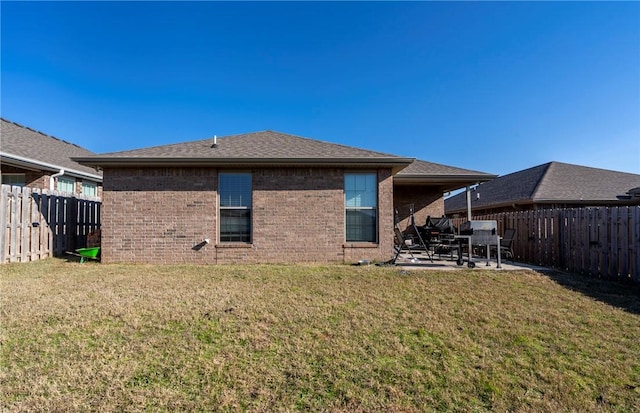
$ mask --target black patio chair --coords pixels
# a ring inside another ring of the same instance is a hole
[[[516,230],[512,228],[508,228],[510,229],[506,229],[504,235],[500,241],[500,252],[501,256],[514,262],[514,256],[513,252],[512,247],[516,232]],[[496,246],[492,244],[491,249],[491,253],[495,254],[496,250]]]

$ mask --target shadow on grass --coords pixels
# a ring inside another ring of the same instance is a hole
[[[580,293],[602,302],[619,308],[630,313],[640,315],[640,285],[623,283],[613,280],[601,279],[579,274],[572,274],[555,271],[544,272],[549,277],[556,282],[566,288]]]

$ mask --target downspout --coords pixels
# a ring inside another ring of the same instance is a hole
[[[50,183],[49,188],[52,192],[54,189],[54,179],[58,177],[64,175],[65,171],[64,169],[60,169],[58,173],[55,174],[50,176]]]

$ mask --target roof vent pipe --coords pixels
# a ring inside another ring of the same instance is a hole
[[[217,135],[214,135],[213,139],[213,143],[211,147],[212,148],[217,148],[218,144],[217,146]]]
[[[65,171],[64,169],[60,169],[59,172],[55,173],[55,174],[50,176],[50,183],[49,188],[52,192],[54,189],[54,182],[57,177],[64,175]]]

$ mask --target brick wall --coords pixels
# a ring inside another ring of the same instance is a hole
[[[379,244],[344,244],[344,168],[264,168],[251,170],[253,193],[252,208],[253,244],[221,244],[217,242],[217,186],[218,170],[211,168],[164,168],[116,169],[106,168],[104,172],[102,232],[102,262],[205,263],[272,263],[295,262],[354,262],[360,259],[385,260],[391,258],[393,247],[393,200],[391,170],[379,170]],[[211,244],[199,245],[204,238],[210,238]]]
[[[437,217],[444,215],[444,203],[443,192],[436,187],[421,185],[398,185],[394,187],[394,207],[398,209],[400,221],[400,227],[403,231],[410,222],[410,205],[414,204],[414,213],[416,225],[424,225],[428,216]]]
[[[213,169],[181,168],[104,169],[102,208],[102,247],[101,254],[103,262],[203,263],[215,261],[215,249],[205,246],[198,251],[194,250],[205,238],[215,238],[212,233],[215,227],[216,215],[215,193],[217,182],[217,172]]]
[[[344,241],[344,175],[341,169],[306,168],[274,169],[253,170],[253,230],[255,257],[261,261],[272,262],[334,262],[343,260],[342,245]],[[223,248],[219,250],[219,260],[226,263],[229,250]]]
[[[361,260],[368,260],[387,261],[393,257],[394,239],[393,227],[394,223],[394,214],[393,209],[394,195],[393,182],[391,170],[387,169],[378,170],[379,191],[378,192],[378,210],[379,228],[378,232],[379,242],[379,246],[374,250],[370,244],[345,244],[345,253],[344,262],[351,263]]]

